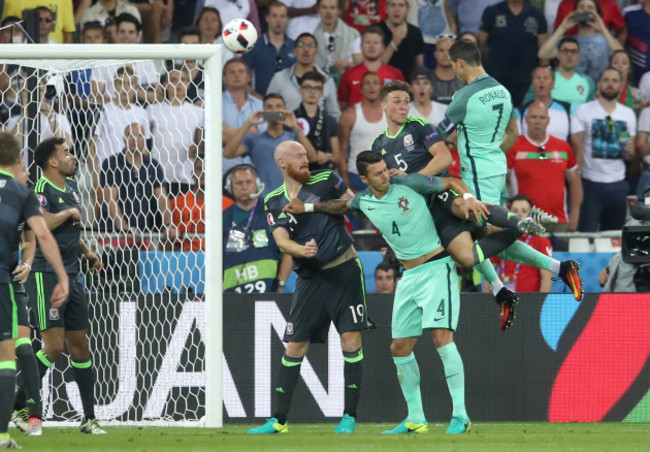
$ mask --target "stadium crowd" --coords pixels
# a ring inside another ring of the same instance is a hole
[[[421,117],[435,126],[442,121],[454,93],[464,86],[454,73],[448,51],[455,39],[471,39],[479,45],[487,72],[511,92],[521,134],[507,154],[509,191],[501,200],[535,205],[558,217],[554,232],[620,230],[625,223],[629,195],[643,196],[650,184],[650,71],[650,0],[450,0],[424,3],[413,0],[184,0],[5,0],[0,28],[3,45],[32,42],[55,45],[67,43],[222,43],[222,26],[233,18],[247,18],[260,30],[254,50],[240,57],[223,51],[223,167],[229,200],[224,206],[224,246],[228,271],[228,254],[233,252],[233,267],[264,260],[264,290],[282,290],[290,265],[283,261],[271,236],[261,235],[259,200],[283,183],[272,151],[283,141],[298,141],[306,148],[311,169],[335,169],[354,192],[364,188],[354,161],[388,125],[378,91],[391,80],[405,80],[411,84],[412,98],[409,116]],[[184,60],[162,63],[150,61],[75,70],[66,75],[63,93],[50,93],[50,80],[40,80],[40,138],[63,137],[78,157],[90,196],[85,217],[101,231],[126,233],[131,237],[146,232],[164,232],[167,250],[201,250],[203,241],[184,235],[203,232],[202,131],[203,74],[200,61]],[[0,72],[0,125],[19,136],[26,135],[24,76],[17,66],[5,65]],[[34,39],[26,34],[22,14],[24,8],[37,10],[40,30]],[[448,171],[456,177],[468,169],[460,167],[454,133],[445,140],[455,158]],[[537,276],[536,290],[549,290],[548,275]],[[350,230],[370,227],[368,223],[349,217]],[[236,278],[228,283],[228,290],[243,290]]]

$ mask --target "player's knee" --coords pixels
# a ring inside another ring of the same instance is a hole
[[[446,329],[433,329],[432,332],[433,341],[436,348],[442,347],[452,342],[453,342],[453,331]]]
[[[465,267],[471,267],[476,264],[474,255],[471,249],[466,249],[458,251],[458,250],[453,253],[453,258],[460,266]]]
[[[64,349],[64,345],[62,342],[52,341],[50,344],[46,343],[46,346],[44,347],[44,351],[49,360],[53,362],[57,359],[62,355]]]
[[[343,352],[352,352],[360,349],[362,345],[361,333],[357,331],[352,332],[346,332],[341,335],[341,344]]]
[[[412,351],[412,347],[410,347],[408,343],[398,340],[393,340],[390,347],[391,353],[393,357],[404,357],[409,355]]]

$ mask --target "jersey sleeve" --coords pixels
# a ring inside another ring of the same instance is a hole
[[[265,199],[264,205],[268,227],[268,228],[271,233],[276,229],[281,227],[289,231],[289,216],[283,213],[279,207],[279,205],[275,197]]]
[[[360,211],[360,200],[363,193],[363,189],[362,191],[357,192],[353,198],[349,201],[349,207],[351,210]]]
[[[576,161],[574,152],[572,146],[567,143],[563,141],[565,145],[566,150],[567,154],[567,168],[568,172],[570,170],[577,169],[577,161]]]
[[[443,139],[439,131],[435,128],[429,123],[427,123],[422,125],[419,130],[419,140],[422,144],[427,150],[433,145],[438,142],[443,141]]]
[[[344,102],[349,103],[351,90],[350,89],[350,68],[343,73],[341,77],[338,89],[338,94],[337,92],[339,102]]]
[[[47,184],[41,184],[37,183],[34,192],[36,196],[39,203],[41,209],[49,212],[51,209],[51,200],[47,196]]]
[[[42,216],[40,208],[39,201],[35,194],[31,192],[29,192],[24,204],[22,214],[23,218],[25,221],[35,216]],[[27,225],[26,223],[25,228],[28,229]]]
[[[446,136],[451,134],[456,128],[459,123],[463,121],[466,113],[466,102],[463,96],[458,96],[458,92],[453,95],[452,100],[445,113],[445,117],[441,123],[436,127],[439,133]]]
[[[328,184],[330,185],[329,189],[330,199],[338,199],[346,193],[348,189],[348,187],[341,177],[337,173],[333,171],[329,171]]]
[[[442,180],[438,177],[421,175],[423,174],[414,173],[404,176],[393,176],[391,182],[397,184],[406,186],[423,195],[428,194],[434,194],[443,191],[443,185]]]

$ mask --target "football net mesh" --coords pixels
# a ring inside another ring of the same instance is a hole
[[[82,274],[89,299],[91,355],[96,374],[96,414],[101,421],[157,421],[161,423],[199,420],[205,414],[203,293],[204,279],[202,251],[204,245],[203,184],[204,70],[199,60],[2,60],[0,122],[4,130],[14,133],[23,144],[23,156],[30,169],[33,184],[42,174],[32,160],[36,144],[53,136],[64,138],[79,163],[76,178],[83,208],[82,236],[106,266],[103,273],[92,275],[82,261]],[[43,379],[43,407],[46,420],[77,421],[83,416],[82,404],[66,353]]]

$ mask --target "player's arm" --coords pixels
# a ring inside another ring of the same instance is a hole
[[[519,137],[519,132],[516,119],[515,118],[511,118],[508,123],[506,128],[500,148],[504,153],[507,153]]]
[[[98,273],[102,271],[104,267],[103,263],[100,260],[96,254],[85,244],[84,240],[80,238],[79,243],[80,250],[82,254],[86,259],[90,266],[90,270]]]
[[[246,153],[247,149],[242,143],[244,138],[251,128],[263,123],[261,119],[263,111],[256,111],[247,119],[241,128],[239,128],[226,145],[223,150],[223,155],[227,158],[234,158],[242,156]]]
[[[282,208],[283,212],[287,212],[298,215],[301,214],[315,212],[325,213],[335,215],[341,215],[350,211],[350,204],[354,196],[355,196],[349,188],[348,188],[340,198],[314,203],[305,203],[301,200],[297,198],[291,199],[289,203]]]
[[[428,175],[436,175],[442,172],[452,164],[453,160],[451,153],[446,145],[443,141],[438,141],[429,147],[428,150],[433,157],[425,167],[418,171],[419,174]]]
[[[26,230],[22,232],[21,247],[21,263],[16,266],[12,273],[13,277],[13,281],[23,284],[25,283],[29,275],[35,254],[36,246],[36,239],[34,233],[31,231]]]
[[[44,210],[43,215],[44,220],[50,231],[54,230],[60,226],[64,223],[69,220],[76,222],[81,222],[81,215],[80,211],[76,208],[70,208],[65,210],[58,212],[54,214]]]
[[[285,284],[289,277],[291,273],[293,265],[293,260],[292,256],[288,254],[284,254],[281,259],[278,267],[278,271],[276,277],[278,281],[278,285],[277,292],[280,293],[284,291]]]
[[[318,246],[313,238],[303,245],[300,244],[291,239],[287,230],[283,228],[279,227],[273,230],[272,234],[280,251],[284,254],[287,254],[294,257],[305,258],[313,258],[316,254],[318,250]]]
[[[26,219],[28,225],[33,232],[45,257],[52,267],[58,279],[58,283],[53,291],[51,301],[54,308],[59,308],[68,297],[69,293],[69,283],[68,276],[65,270],[57,243],[43,217],[36,215]]]

